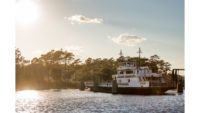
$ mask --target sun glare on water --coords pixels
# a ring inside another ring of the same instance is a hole
[[[29,24],[33,23],[37,19],[39,15],[38,8],[37,4],[31,0],[18,0],[16,3],[16,16],[17,22],[21,23],[22,24]]]
[[[39,98],[39,93],[38,95],[37,91],[31,90],[26,90],[18,92],[17,96],[18,94],[18,98],[30,99],[35,98]]]

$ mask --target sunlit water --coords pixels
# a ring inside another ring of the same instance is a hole
[[[69,90],[56,90],[26,91],[17,91],[16,94],[16,112],[19,113],[184,113],[184,94],[178,95],[172,95],[154,96],[150,96],[128,95],[114,95],[107,93],[95,93],[87,91],[82,91],[71,89],[67,89]]]

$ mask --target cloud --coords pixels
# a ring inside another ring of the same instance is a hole
[[[74,15],[70,17],[64,17],[64,19],[66,19],[70,21],[72,25],[73,24],[78,23],[79,24],[83,23],[94,24],[100,24],[104,21],[103,20],[102,18],[91,18],[81,15]]]
[[[134,46],[146,40],[147,39],[138,36],[127,34],[121,34],[117,37],[115,37],[111,38],[112,41],[117,44],[121,45],[130,46]]]

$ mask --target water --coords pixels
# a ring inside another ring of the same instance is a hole
[[[114,95],[107,93],[95,93],[87,91],[81,91],[73,89],[69,89],[65,90],[44,90],[38,91],[40,90],[24,91],[17,91],[16,94],[16,112],[19,113],[184,113],[184,94],[178,95],[151,96],[129,95]]]

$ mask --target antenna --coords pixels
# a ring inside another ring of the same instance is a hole
[[[121,49],[119,54],[121,58],[123,55],[122,50]]]
[[[138,66],[140,69],[140,60],[141,54],[142,52],[140,48],[139,47],[139,51],[136,53],[139,53],[139,66]]]

